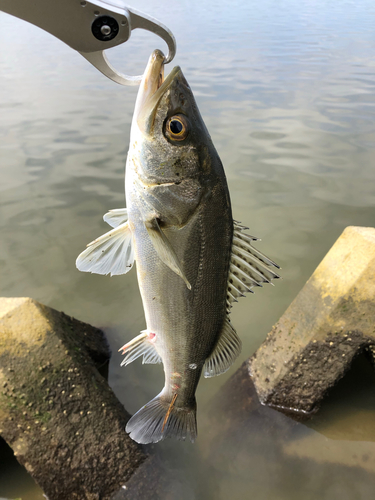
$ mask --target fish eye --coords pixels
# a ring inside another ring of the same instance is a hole
[[[175,115],[169,118],[166,123],[165,131],[167,138],[171,139],[175,141],[180,141],[184,140],[187,136],[189,131],[188,122],[184,115],[178,114],[180,115]]]

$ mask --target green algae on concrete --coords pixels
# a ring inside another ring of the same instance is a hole
[[[268,335],[265,341],[249,361],[249,370],[261,402],[283,410],[308,414],[317,410],[324,395],[344,374],[349,368],[354,357],[366,349],[373,358],[375,341],[375,228],[347,227],[320,264],[296,298]]]
[[[108,499],[129,479],[138,466],[146,457],[141,448],[127,436],[124,429],[129,416],[97,369],[110,355],[104,336],[100,330],[43,305],[29,298],[0,298],[0,433],[13,450],[18,460],[29,472],[51,500],[77,499],[81,500]]]

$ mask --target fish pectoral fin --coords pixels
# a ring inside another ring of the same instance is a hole
[[[108,212],[103,216],[103,220],[107,223],[112,227],[115,228],[124,223],[128,221],[128,215],[127,208],[122,208],[120,209],[115,209],[111,210]]]
[[[229,312],[233,302],[236,302],[238,297],[244,296],[245,293],[249,292],[254,293],[252,287],[262,287],[262,283],[268,283],[273,284],[271,280],[281,278],[277,273],[272,270],[272,267],[280,268],[277,264],[267,257],[254,247],[252,246],[252,242],[259,239],[243,232],[246,228],[234,220],[234,227],[228,285],[227,298],[227,312]]]
[[[81,271],[105,275],[111,274],[111,276],[125,274],[131,269],[134,263],[134,251],[131,232],[127,222],[118,226],[117,228],[106,233],[87,245],[87,248],[78,257],[76,261],[76,267]]]
[[[182,278],[186,285],[189,290],[191,290],[191,286],[184,273],[182,269],[177,256],[172,246],[160,227],[156,219],[152,219],[151,221],[145,222],[145,226],[150,237],[152,243],[159,257],[162,261],[165,264],[175,273]]]
[[[121,366],[125,366],[129,364],[139,357],[143,356],[142,364],[154,364],[162,362],[160,355],[157,352],[154,345],[150,342],[149,337],[147,331],[142,331],[141,334],[136,337],[119,349],[125,356],[121,363]]]
[[[232,326],[228,318],[226,318],[219,338],[213,351],[209,358],[207,358],[203,369],[204,377],[209,378],[226,372],[234,362],[240,353],[241,349],[242,343],[236,332]]]

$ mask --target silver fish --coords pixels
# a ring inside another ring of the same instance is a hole
[[[103,217],[114,229],[92,242],[77,260],[77,269],[102,274],[125,274],[137,262],[137,274],[148,328],[122,348],[124,366],[143,355],[143,363],[164,363],[165,385],[161,393],[137,412],[129,421],[126,430],[137,443],[157,442],[167,437],[195,440],[197,434],[195,393],[202,371],[205,377],[219,375],[229,369],[241,351],[241,342],[229,319],[231,304],[254,287],[279,277],[270,267],[279,267],[251,245],[254,238],[244,232],[245,227],[233,221],[229,194],[223,167],[200,114],[191,90],[179,67],[175,67],[164,80],[164,55],[156,50],[151,56],[138,93],[132,125],[130,145],[126,169],[126,192],[127,208],[110,211]]]

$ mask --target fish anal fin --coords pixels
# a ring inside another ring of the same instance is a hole
[[[232,326],[228,318],[226,318],[219,338],[213,351],[205,363],[203,369],[204,377],[207,378],[222,374],[228,370],[241,352],[242,343],[236,332]]]
[[[171,399],[167,400],[164,396],[162,392],[138,411],[127,423],[126,430],[133,440],[141,444],[155,443],[167,438],[174,438],[180,440],[184,440],[188,437],[193,443],[197,435],[196,412],[196,404],[194,399],[190,407],[177,407],[175,404],[177,398],[176,393]]]
[[[120,225],[116,228],[106,233],[87,245],[87,247],[78,257],[76,261],[76,266],[80,271],[106,275],[111,273],[111,276],[125,274],[131,269],[134,263],[134,251],[131,232],[127,222]]]
[[[180,264],[177,256],[171,244],[167,238],[164,234],[158,223],[157,219],[152,219],[151,221],[145,222],[145,226],[148,233],[150,237],[152,243],[159,257],[162,261],[165,264],[175,273],[182,278],[186,285],[188,289],[191,289],[191,286],[184,273]]]
[[[125,366],[129,364],[139,357],[143,356],[142,364],[154,364],[159,363],[162,361],[159,354],[157,352],[154,345],[151,341],[147,331],[143,331],[141,334],[136,337],[119,349],[124,354],[124,358],[121,363],[121,366]]]

